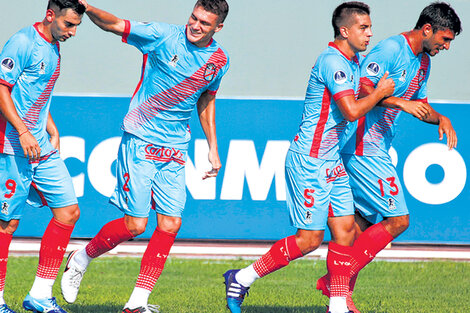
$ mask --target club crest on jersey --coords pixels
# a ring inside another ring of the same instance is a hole
[[[8,208],[9,208],[9,204],[7,202],[3,202],[1,212],[2,214],[6,214],[7,215],[9,211]]]
[[[216,65],[212,63],[208,63],[204,72],[204,79],[209,82],[213,80],[217,73],[217,69]]]
[[[421,87],[424,82],[426,74],[425,70],[424,69],[420,69],[419,72],[418,81],[418,85]]]
[[[168,64],[173,67],[176,67],[177,63],[178,63],[179,59],[178,55],[175,54],[169,62]]]
[[[4,70],[9,72],[10,71],[14,69],[15,65],[15,63],[13,59],[9,58],[2,59],[1,66]]]
[[[404,82],[405,82],[406,78],[406,72],[407,74],[406,70],[403,70],[399,79],[399,81]]]
[[[368,64],[366,68],[367,73],[372,76],[377,76],[380,71],[380,67],[376,62],[372,62]]]
[[[44,62],[41,62],[40,67],[39,74],[43,75],[44,73],[45,75],[45,70],[46,66]]]
[[[305,217],[305,223],[307,224],[311,224],[312,222],[312,213],[309,211],[307,211]]]
[[[347,81],[347,77],[345,73],[344,72],[340,70],[340,71],[335,72],[334,77],[335,82],[338,84],[342,84],[346,82]]]

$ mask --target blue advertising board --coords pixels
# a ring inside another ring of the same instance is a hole
[[[218,99],[216,112],[219,152],[223,167],[216,179],[202,180],[202,173],[210,168],[207,158],[207,145],[196,114],[191,121],[192,138],[186,170],[187,202],[183,217],[183,225],[178,237],[187,239],[274,240],[293,234],[296,230],[290,226],[285,201],[284,159],[291,140],[298,129],[303,107],[303,100]],[[432,107],[451,119],[459,137],[458,149],[449,152],[443,143],[438,140],[437,126],[423,123],[409,115],[403,114],[391,154],[396,163],[411,215],[411,227],[396,241],[423,243],[447,243],[470,244],[470,192],[466,168],[470,159],[470,134],[466,118],[470,113],[470,105],[435,103]],[[106,201],[115,187],[114,164],[121,135],[120,124],[127,110],[130,99],[123,97],[88,97],[54,96],[51,111],[61,135],[61,153],[73,179],[81,210],[81,216],[73,233],[73,237],[93,237],[106,222],[122,216],[121,212]],[[51,216],[50,210],[28,207],[17,231],[16,236],[41,236]],[[152,210],[147,230],[141,237],[146,239],[151,236],[156,224],[155,214]]]

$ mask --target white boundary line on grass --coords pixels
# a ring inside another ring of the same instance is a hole
[[[269,245],[258,246],[251,244],[244,245],[222,244],[176,243],[170,251],[170,255],[174,257],[190,257],[213,258],[255,258],[261,256],[269,250]],[[386,249],[382,251],[377,255],[377,259],[394,260],[419,260],[442,259],[465,261],[470,261],[470,249],[456,249],[452,250],[448,248],[418,249],[413,249],[409,248],[403,249],[396,248]],[[136,241],[134,242],[121,244],[108,253],[109,256],[141,256],[144,252],[147,245],[147,241],[141,242]],[[10,252],[14,255],[37,254],[41,245],[39,240],[16,240],[14,239],[10,246]],[[325,259],[327,254],[327,247],[323,246],[305,256],[309,258]],[[72,241],[67,248],[68,252],[81,248],[88,242],[86,241]]]

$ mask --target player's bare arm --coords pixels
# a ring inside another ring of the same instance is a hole
[[[125,24],[124,20],[117,17],[112,14],[105,11],[97,8],[90,5],[84,0],[78,1],[83,4],[86,8],[86,13],[93,23],[102,29],[120,36],[124,33],[125,28]]]
[[[405,100],[401,98],[397,97],[389,97],[384,99],[376,105],[391,108],[396,108],[400,109],[405,112],[410,114],[421,120],[425,120],[430,113],[432,109],[427,102],[419,101]],[[368,96],[374,89],[374,87],[365,84],[361,84],[361,92],[360,97]]]
[[[46,128],[46,130],[50,137],[50,141],[55,150],[56,148],[60,153],[60,138],[58,130],[52,117],[50,111],[49,113]]]
[[[364,115],[372,109],[380,100],[393,94],[395,84],[393,79],[388,78],[388,72],[386,72],[377,84],[377,88],[373,90],[371,94],[364,98],[355,101],[355,97],[351,95],[343,97],[336,101],[343,115],[347,120],[351,122],[356,120]]]
[[[24,156],[33,159],[39,158],[41,150],[37,141],[34,136],[30,133],[28,129],[24,123],[21,119],[17,112],[9,91],[8,87],[4,85],[0,85],[0,110],[5,119],[16,129],[18,133],[21,146],[24,152]]]
[[[217,139],[216,134],[215,111],[215,95],[211,95],[206,90],[200,97],[197,103],[198,114],[201,125],[207,139],[209,147],[209,161],[212,165],[212,169],[204,174],[203,179],[211,177],[216,177],[221,167],[221,164],[218,152]]]

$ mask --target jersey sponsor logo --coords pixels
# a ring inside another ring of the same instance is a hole
[[[421,69],[419,70],[418,85],[421,87],[423,84],[425,79],[426,73],[427,72],[423,69]]]
[[[404,82],[406,81],[406,73],[407,73],[405,69],[404,69],[401,74],[400,79],[399,77],[399,81]]]
[[[145,152],[146,154],[145,158],[150,160],[154,160],[163,162],[167,162],[174,161],[176,162],[184,165],[185,162],[183,153],[179,150],[174,148],[156,147],[151,144],[149,144],[145,147]]]
[[[13,59],[9,58],[6,58],[2,60],[1,65],[4,70],[9,72],[13,70],[15,66],[15,63]]]
[[[44,62],[41,62],[40,67],[39,74],[43,75],[45,74],[45,70],[46,66]]]
[[[213,80],[217,73],[217,69],[216,65],[212,63],[208,63],[204,72],[204,79],[209,82]]]
[[[345,170],[344,166],[341,162],[341,164],[337,166],[332,169],[327,168],[326,171],[326,182],[329,183],[334,182],[337,178],[345,176],[347,176],[347,174]]]
[[[9,204],[7,202],[3,202],[2,206],[1,213],[7,215],[9,212],[8,207],[9,209]]]
[[[347,77],[345,73],[343,71],[339,70],[340,71],[335,72],[334,77],[335,82],[338,84],[342,84],[346,82],[347,81]]]
[[[372,76],[377,76],[380,71],[380,66],[376,62],[372,62],[368,64],[366,68],[367,73]]]
[[[173,67],[176,67],[177,63],[178,63],[179,59],[178,55],[175,54],[169,62],[168,64]]]

